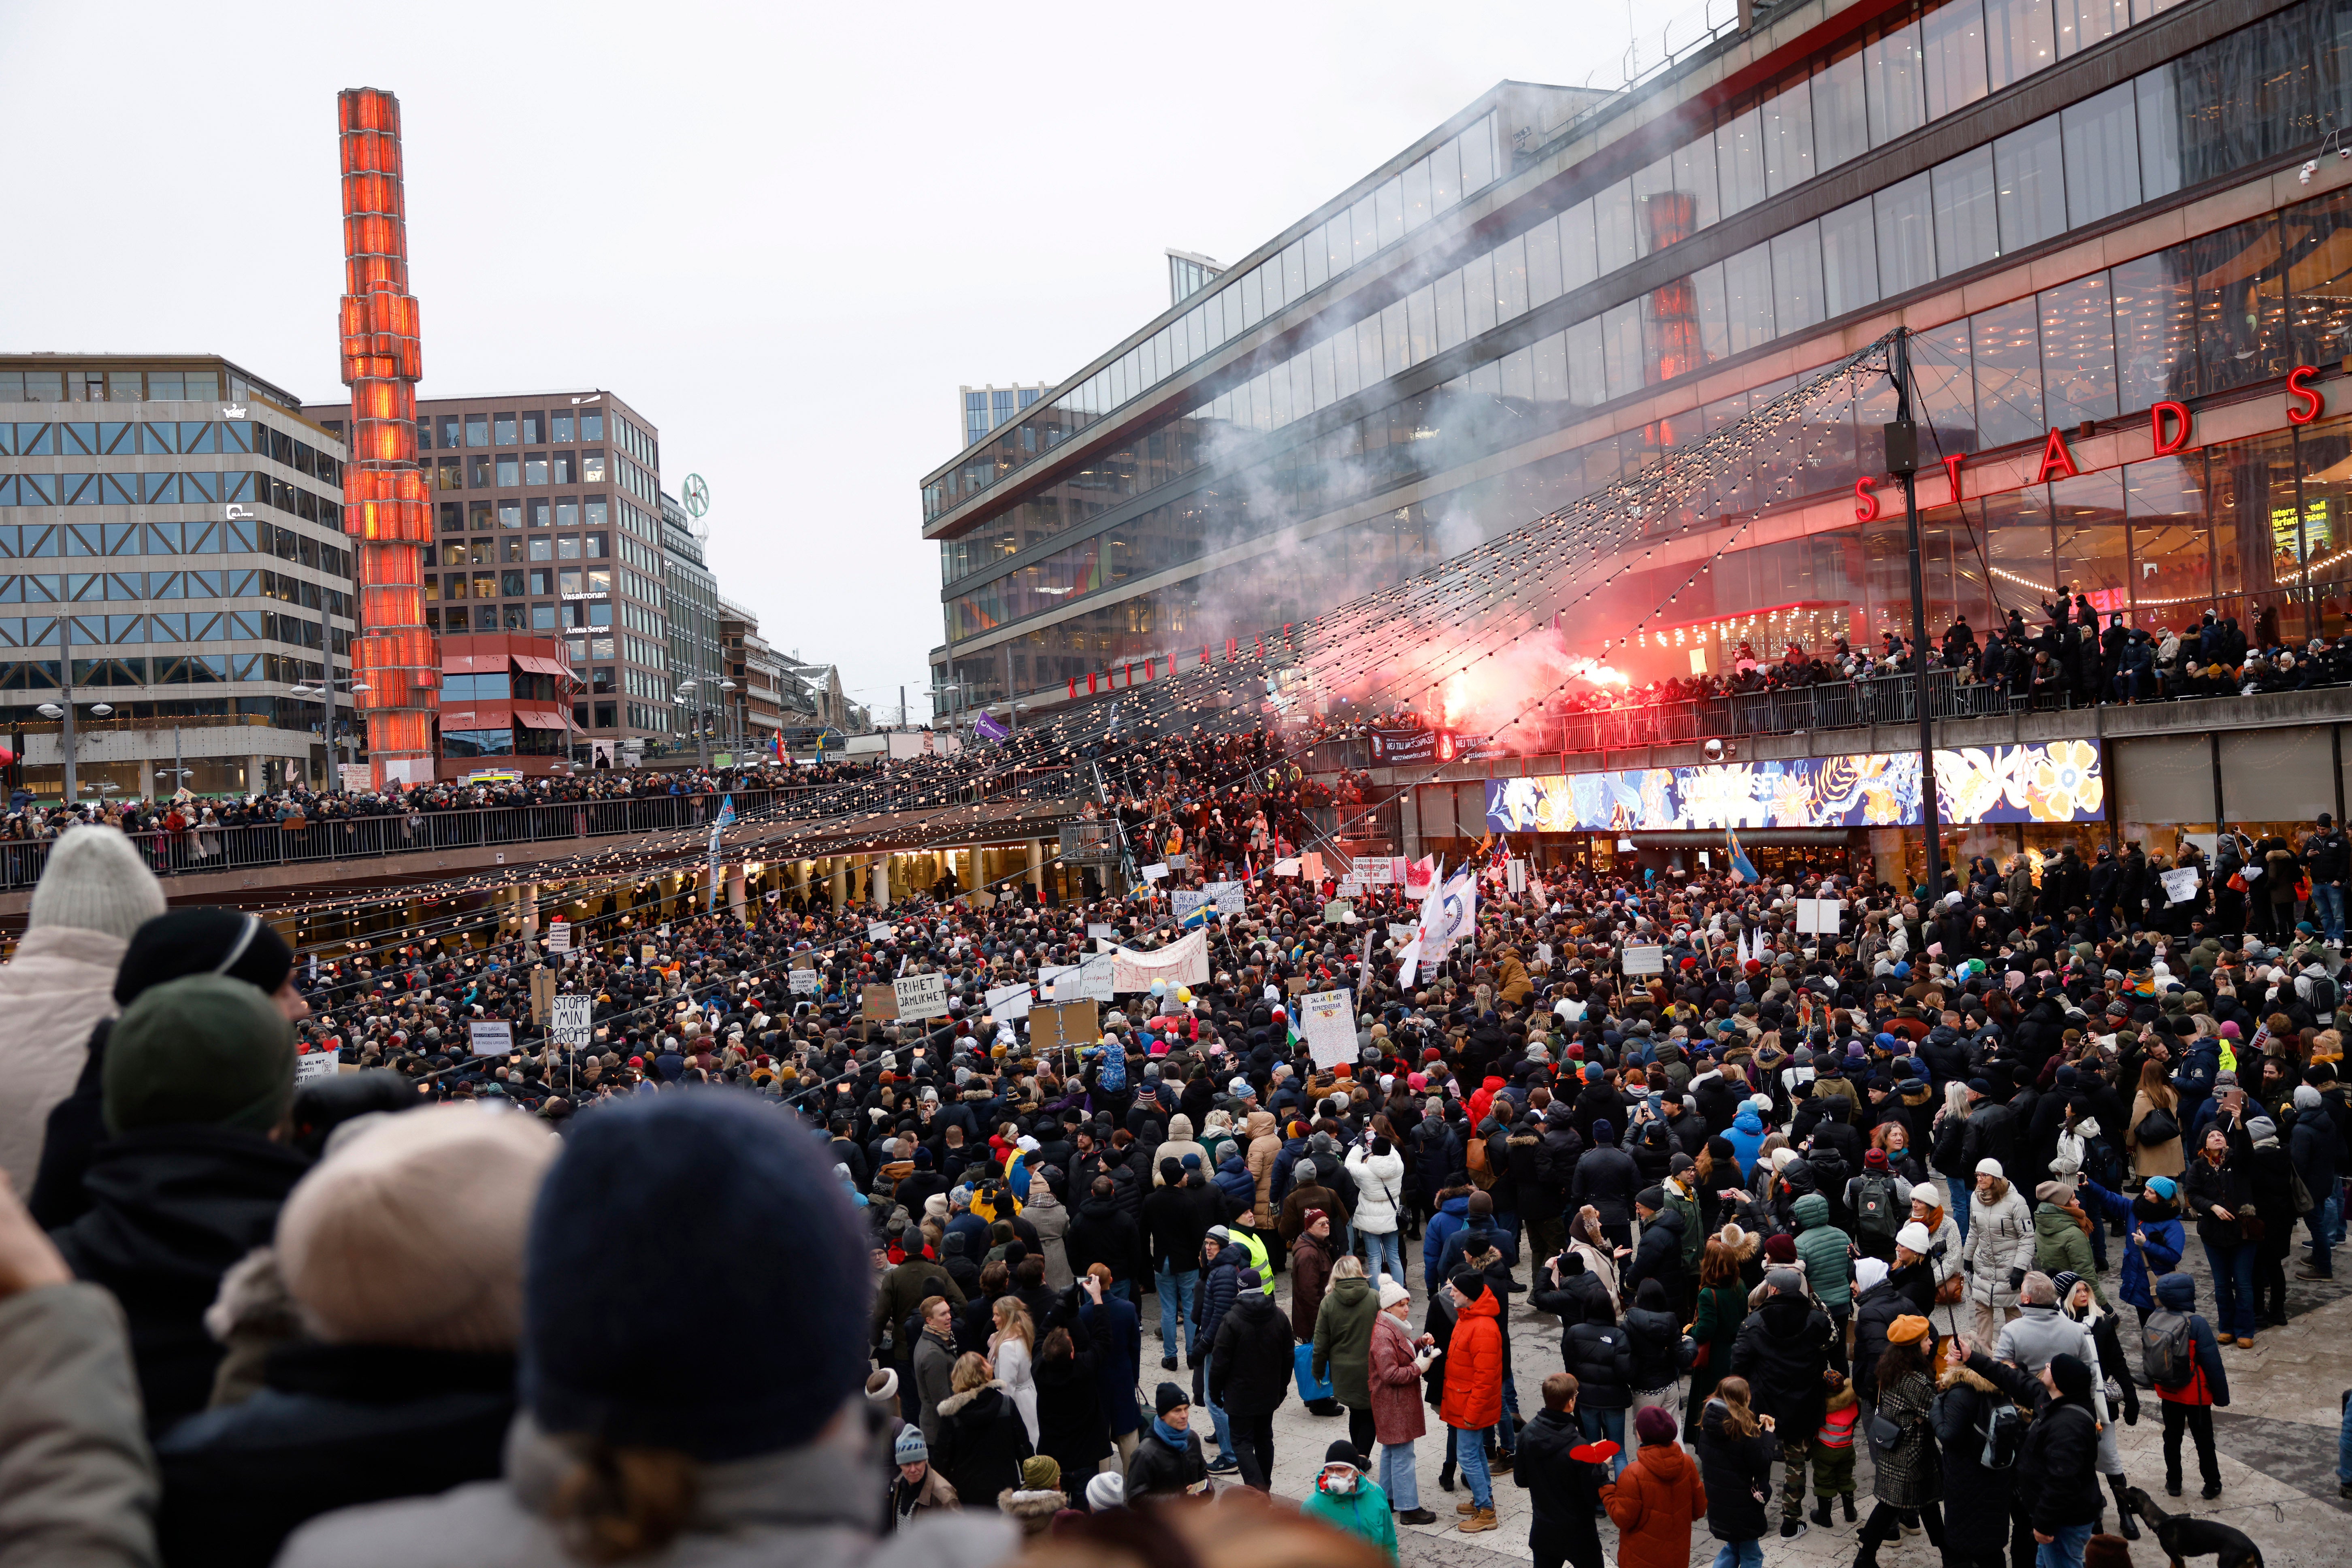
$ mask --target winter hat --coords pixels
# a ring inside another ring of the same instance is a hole
[[[1803,1292],[1803,1277],[1793,1268],[1777,1267],[1767,1270],[1764,1283],[1776,1293],[1786,1296],[1795,1296]]]
[[[2082,1282],[2081,1275],[2072,1270],[2062,1270],[2052,1277],[2056,1302],[2063,1308],[2067,1303],[2075,1286]]]
[[[1997,1179],[2005,1179],[2005,1174],[2002,1165],[1997,1159],[1989,1156],[1979,1160],[1975,1169],[1975,1173],[1979,1176],[1990,1175]]]
[[[2277,1138],[2278,1131],[2275,1122],[2266,1116],[2256,1115],[2248,1119],[2244,1124],[2249,1140],[2256,1143]]]
[[[1342,1438],[1334,1441],[1328,1448],[1324,1463],[1326,1467],[1336,1464],[1341,1464],[1361,1470],[1363,1462],[1361,1457],[1349,1440]]]
[[[2084,1548],[2084,1568],[2135,1568],[2128,1543],[2124,1538],[2113,1534],[2096,1533],[2088,1538]]]
[[[276,1248],[280,1272],[308,1329],[325,1342],[478,1352],[511,1351],[520,1330],[523,1251],[530,1201],[562,1143],[538,1119],[447,1104],[373,1121],[295,1184],[278,1220]]]
[[[1931,1235],[1925,1226],[1916,1221],[1906,1223],[1898,1231],[1895,1238],[1896,1246],[1925,1258],[1932,1247]]]
[[[1021,1461],[1019,1471],[1021,1488],[1031,1490],[1057,1490],[1062,1483],[1059,1462],[1049,1456],[1034,1455]]]
[[[2061,1353],[2051,1360],[2048,1371],[2062,1395],[2078,1400],[2087,1399],[2094,1384],[2092,1370],[2084,1362],[2069,1353]]]
[[[1263,1289],[1266,1284],[1264,1275],[1255,1268],[1246,1268],[1239,1270],[1236,1279],[1237,1289]]]
[[[2298,1111],[2313,1110],[2320,1109],[2323,1103],[2321,1092],[2315,1086],[2307,1083],[2299,1085],[2293,1091],[2292,1103]]]
[[[2068,1184],[2054,1180],[2040,1184],[2035,1190],[2036,1201],[2060,1207],[2065,1206],[2074,1197],[2074,1190]]]
[[[1865,1169],[1874,1173],[1886,1171],[1890,1166],[1885,1149],[1874,1146],[1864,1152],[1864,1163]]]
[[[1637,1206],[1655,1212],[1664,1209],[1666,1201],[1663,1187],[1656,1185],[1643,1188],[1636,1195],[1634,1201]]]
[[[2149,1176],[2144,1184],[2146,1190],[2154,1194],[2161,1200],[2170,1201],[2177,1194],[2177,1184],[2172,1178],[2162,1176]]]
[[[285,1121],[293,1096],[293,1026],[269,1000],[247,984],[216,975],[195,975],[166,982],[142,994],[113,1025],[102,1068],[102,1113],[107,1130],[117,1133],[173,1124],[210,1125],[265,1134]]]
[[[1606,1119],[1596,1119],[1591,1124],[1591,1145],[1596,1148],[1613,1144],[1615,1141],[1614,1130]]]
[[[1158,1384],[1154,1397],[1155,1414],[1162,1418],[1177,1408],[1190,1406],[1189,1395],[1179,1384],[1169,1381],[1163,1381]]]
[[[1384,1310],[1410,1299],[1410,1290],[1394,1278],[1383,1276],[1378,1298],[1380,1307]]]
[[[1857,1293],[1867,1291],[1884,1280],[1890,1270],[1885,1260],[1866,1257],[1857,1260],[1854,1268]]]
[[[1889,1343],[1906,1343],[1924,1338],[1930,1331],[1928,1320],[1923,1316],[1906,1313],[1896,1317],[1887,1330]]]
[[[1117,1472],[1103,1472],[1096,1475],[1087,1483],[1084,1495],[1087,1507],[1094,1511],[1099,1512],[1120,1507],[1125,1503],[1123,1476]]]
[[[1796,1258],[1795,1238],[1790,1233],[1781,1232],[1766,1237],[1764,1250],[1768,1262],[1779,1264],[1793,1264]]]
[[[902,1427],[894,1444],[893,1462],[900,1466],[928,1462],[929,1457],[927,1442],[919,1426],[911,1423]]]
[[[165,900],[157,879],[126,834],[110,828],[84,826],[70,828],[54,843],[30,902],[27,930],[47,927],[89,930],[128,942],[143,922],[164,912]]]
[[[1634,1428],[1641,1444],[1644,1446],[1662,1446],[1674,1443],[1678,1433],[1675,1419],[1663,1407],[1651,1405],[1641,1409],[1634,1418]]]
[[[866,1234],[814,1139],[746,1094],[639,1096],[582,1119],[541,1185],[528,1239],[520,1396],[543,1432],[590,1434],[615,1447],[670,1447],[712,1464],[800,1447],[817,1436],[863,1382],[872,1289]],[[647,1322],[758,1322],[761,1332],[728,1343],[723,1355],[643,1330]]]
[[[116,1001],[126,1006],[149,987],[188,975],[218,974],[245,982],[266,994],[274,994],[293,969],[294,952],[275,929],[254,914],[209,907],[175,910],[158,915],[139,927],[129,942],[112,989]]]

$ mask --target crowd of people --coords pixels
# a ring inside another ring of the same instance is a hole
[[[2080,590],[2043,605],[2037,623],[2015,606],[1980,636],[1964,616],[1950,621],[1924,660],[1928,670],[1948,672],[1968,696],[2043,708],[2080,707],[2292,690],[2352,683],[2352,634],[2285,639],[2276,605],[2263,608],[2251,630],[2209,608],[2180,626],[2127,625],[2124,611],[2100,612]],[[1837,636],[1822,647],[1789,641],[1777,657],[1743,640],[1732,649],[1728,668],[1718,673],[1681,676],[1631,688],[1581,687],[1558,702],[1561,711],[1582,712],[1726,700],[1860,683],[1910,675],[1923,664],[1914,639],[1890,629],[1874,645]]]
[[[0,1557],[113,1563],[924,1563],[1224,1561],[1237,1537],[1187,1511],[1205,1496],[1307,1563],[1396,1562],[1402,1530],[1496,1531],[1501,1485],[1526,1492],[1536,1563],[1675,1568],[1704,1524],[1733,1568],[1810,1531],[1851,1529],[1857,1564],[1904,1556],[1916,1530],[1951,1563],[2103,1563],[2137,1533],[2116,1422],[2161,1419],[2168,1495],[2222,1489],[2211,1412],[2289,1301],[2284,1272],[2326,1277],[2342,1226],[2341,834],[2228,847],[2190,901],[2168,903],[2138,853],[1963,868],[1949,889],[1535,868],[1523,891],[1483,854],[1440,882],[1475,919],[1443,950],[1414,941],[1418,905],[1395,887],[1333,905],[1334,886],[1274,869],[1309,837],[1309,782],[1267,737],[1145,742],[1100,758],[1130,848],[1168,875],[1059,903],[1029,882],[840,909],[782,896],[734,908],[611,906],[573,923],[565,952],[452,910],[427,930],[312,963],[252,914],[174,909],[121,831],[80,824],[56,842],[0,994]],[[1108,944],[1175,974],[1116,994],[1082,1034],[1032,1034],[1056,973]],[[536,970],[592,1000],[587,1041],[562,1044],[529,1020]],[[870,988],[939,974],[943,1017],[869,1017]],[[1294,1397],[1333,1424],[1319,1454],[1276,1454],[1275,1417]],[[1240,878],[1242,912],[1179,922],[1171,892]],[[1521,1388],[1512,1337],[1558,1331],[1561,1369]],[[1838,934],[1799,933],[1797,896],[1839,900]],[[2211,1285],[2185,1270],[2192,1227]]]

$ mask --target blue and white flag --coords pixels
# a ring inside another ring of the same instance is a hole
[[[1475,932],[1477,899],[1476,874],[1466,867],[1449,881],[1433,889],[1423,903],[1421,920],[1421,958],[1431,965],[1443,959],[1454,942],[1471,939]]]
[[[1729,865],[1733,873],[1741,882],[1753,883],[1760,880],[1758,871],[1740,846],[1736,831],[1727,828]]]

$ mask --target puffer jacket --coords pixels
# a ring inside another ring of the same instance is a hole
[[[1249,1254],[1241,1245],[1228,1241],[1203,1270],[1194,1300],[1194,1345],[1200,1346],[1213,1342],[1219,1325],[1238,1295],[1238,1274],[1249,1265]]]
[[[1797,1198],[1792,1209],[1797,1224],[1796,1248],[1815,1297],[1826,1307],[1843,1307],[1851,1301],[1852,1243],[1846,1233],[1833,1226],[1829,1200],[1817,1192]]]
[[[1403,1158],[1392,1146],[1387,1155],[1373,1155],[1365,1145],[1349,1150],[1344,1166],[1354,1182],[1358,1202],[1350,1221],[1356,1229],[1376,1235],[1392,1235],[1399,1227],[1399,1208],[1406,1194]]]
[[[2073,1271],[2093,1286],[2095,1295],[2104,1306],[2106,1300],[2099,1284],[2089,1239],[2074,1214],[2065,1208],[2044,1202],[2037,1205],[2033,1216],[2035,1238],[2035,1268],[2053,1276],[2062,1271]]]
[[[1386,1446],[1402,1445],[1425,1435],[1426,1425],[1422,1398],[1421,1375],[1415,1364],[1416,1352],[1410,1329],[1388,1312],[1378,1312],[1373,1321],[1368,1382],[1377,1442]]]
[[[2000,1360],[2012,1361],[2036,1375],[2058,1354],[2072,1354],[2095,1369],[2099,1362],[2088,1328],[2053,1306],[2025,1305],[2020,1310],[2020,1315],[2002,1328],[1993,1352]]]
[[[1764,1122],[1753,1105],[1744,1105],[1734,1119],[1730,1131],[1724,1134],[1731,1144],[1743,1179],[1753,1174],[1759,1149],[1768,1134]]]
[[[2135,1198],[2115,1194],[2088,1180],[2079,1191],[2095,1214],[2126,1226],[2118,1293],[2125,1303],[2147,1310],[2156,1310],[2155,1280],[2177,1268],[2185,1249],[2185,1233],[2177,1204],[2162,1203],[2145,1190]]]
[[[1769,1496],[1771,1470],[1780,1452],[1777,1434],[1760,1429],[1752,1436],[1743,1436],[1731,1421],[1728,1408],[1720,1400],[1709,1400],[1701,1415],[1696,1447],[1708,1501],[1707,1520],[1712,1536],[1727,1542],[1757,1541],[1768,1532],[1767,1502],[1756,1494],[1760,1490]]]
[[[1677,1362],[1682,1331],[1665,1299],[1663,1286],[1646,1281],[1637,1303],[1626,1311],[1622,1328],[1629,1349],[1629,1377],[1635,1391],[1652,1391],[1674,1385],[1681,1373]]]
[[[1460,1307],[1449,1342],[1444,1389],[1440,1417],[1446,1426],[1465,1430],[1482,1429],[1496,1425],[1502,1414],[1503,1351],[1498,1323],[1500,1299],[1490,1289]]]
[[[1360,1277],[1335,1280],[1325,1295],[1311,1331],[1311,1371],[1332,1384],[1335,1397],[1350,1409],[1370,1409],[1371,1397],[1369,1386],[1370,1347],[1374,1327],[1372,1320],[1380,1314],[1377,1296],[1370,1281]]]
[[[1214,1169],[1204,1144],[1193,1141],[1193,1124],[1191,1119],[1180,1111],[1170,1119],[1167,1137],[1151,1153],[1152,1167],[1151,1184],[1156,1187],[1165,1184],[1158,1167],[1160,1161],[1173,1159],[1180,1163],[1186,1154],[1199,1155],[1202,1171],[1207,1173]]]
[[[21,1198],[33,1193],[49,1113],[73,1091],[85,1064],[92,1028],[120,1012],[111,992],[127,944],[124,939],[88,929],[43,925],[27,931],[11,960],[0,968],[0,1015],[10,1021],[0,1045],[0,1163]]]
[[[1633,1374],[1631,1343],[1625,1330],[1612,1322],[1586,1321],[1567,1330],[1563,1349],[1564,1368],[1579,1379],[1579,1409],[1625,1409],[1631,1405]]]
[[[1990,1470],[1982,1465],[1986,1430],[1991,1412],[2012,1402],[1988,1381],[1955,1361],[1943,1373],[1931,1409],[1931,1422],[1942,1451],[1942,1480],[1946,1509],[1947,1552],[1954,1560],[2006,1560],[2010,1533],[2010,1503],[2016,1475],[2015,1466]]]
[[[1987,1204],[1980,1194],[1971,1194],[1971,1217],[1961,1252],[1968,1276],[1967,1299],[1983,1307],[2014,1300],[2018,1279],[2033,1268],[2036,1237],[2029,1205],[2013,1188],[2007,1188],[1997,1202]]]
[[[0,1300],[0,1452],[9,1456],[9,1483],[0,1489],[0,1542],[10,1563],[154,1563],[158,1552],[152,1523],[158,1495],[156,1472],[149,1458],[122,1308],[103,1289],[74,1283],[19,1291]]]
[[[1282,1152],[1282,1140],[1277,1136],[1275,1120],[1271,1112],[1262,1110],[1250,1112],[1245,1121],[1244,1134],[1246,1141],[1245,1164],[1255,1184],[1254,1200],[1262,1227],[1272,1226],[1274,1215],[1273,1203],[1276,1157]]]
[[[1642,1445],[1615,1484],[1601,1488],[1601,1501],[1619,1531],[1618,1563],[1621,1568],[1687,1568],[1693,1524],[1707,1516],[1707,1498],[1697,1462],[1678,1444]]]
[[[1811,1434],[1819,1427],[1824,1403],[1823,1370],[1843,1368],[1843,1346],[1828,1317],[1803,1296],[1772,1296],[1750,1314],[1733,1344],[1730,1372],[1749,1381],[1755,1412],[1772,1415],[1780,1431]]]

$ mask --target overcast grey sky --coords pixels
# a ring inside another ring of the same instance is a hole
[[[1236,259],[1501,79],[1612,83],[1627,26],[1622,4],[1351,4],[720,5],[106,5],[0,0],[1,352],[219,352],[310,399],[338,397],[334,305],[341,284],[333,94],[363,84],[397,91],[404,110],[410,248],[429,396],[602,384],[657,422],[668,488],[694,470],[710,482],[713,563],[723,593],[753,607],[776,646],[841,664],[845,685],[880,711],[908,682],[914,718],[940,625],[937,548],[919,540],[919,479],[960,447],[959,384],[1057,382],[1166,306],[1165,247]]]

